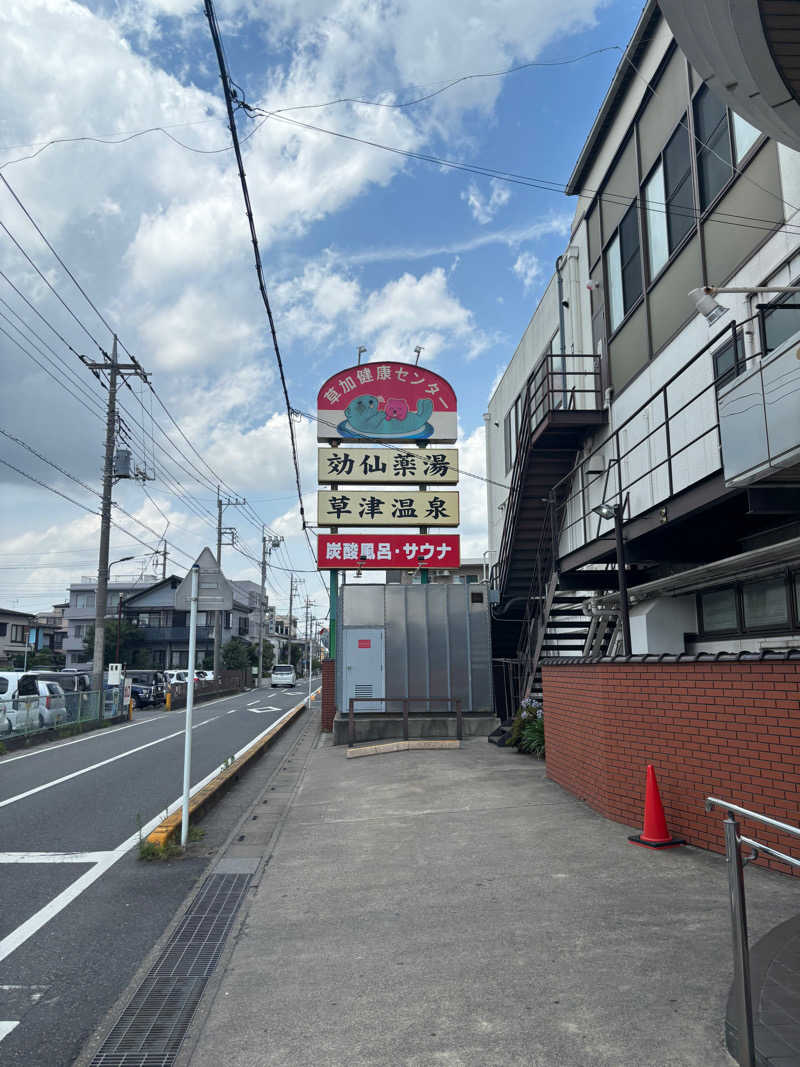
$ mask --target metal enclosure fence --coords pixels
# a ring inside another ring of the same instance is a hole
[[[0,740],[13,741],[17,739],[77,728],[84,724],[100,720],[110,720],[123,714],[121,688],[116,686],[107,688],[101,692],[96,690],[71,692],[65,693],[63,698],[52,697],[49,708],[43,696],[36,696],[15,698],[7,709],[0,705]]]
[[[402,740],[409,741],[409,698],[387,697],[379,698],[371,697],[363,698],[350,698],[348,706],[348,747],[352,748],[356,741],[355,703],[402,703]],[[429,715],[445,716],[450,717],[454,714],[456,719],[456,737],[458,741],[463,740],[463,718],[460,700],[440,697],[431,697],[425,702],[428,706],[427,711]],[[440,703],[447,705],[450,710],[443,712],[434,711],[429,705]]]

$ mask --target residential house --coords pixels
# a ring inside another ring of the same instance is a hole
[[[487,566],[484,560],[480,558],[463,558],[459,567],[425,569],[430,584],[470,584],[482,581],[486,576]],[[420,568],[405,570],[386,570],[386,584],[422,584],[422,572]]]
[[[50,611],[36,613],[35,619],[36,639],[36,646],[37,652],[46,649],[56,652],[63,652],[63,643],[68,633],[68,624],[64,614],[68,606],[68,602],[53,605]]]
[[[633,653],[783,648],[800,644],[800,403],[798,349],[800,338],[799,295],[758,291],[800,283],[800,231],[791,223],[800,203],[800,156],[738,117],[691,68],[654,1],[649,0],[574,167],[566,192],[577,199],[570,239],[488,407],[486,426],[490,558],[499,603],[492,609],[496,693],[513,709],[520,695],[537,690],[541,658],[619,652],[625,637],[615,537],[615,510],[621,519]],[[703,287],[719,289],[712,300]]]
[[[66,658],[66,666],[84,666],[91,663],[91,654],[87,657],[84,642],[87,633],[94,625],[97,581],[96,577],[84,577],[70,585],[68,606],[64,611],[67,629],[62,645]],[[155,575],[121,576],[113,575],[108,584],[105,617],[116,618],[118,612],[120,599],[126,595],[141,588],[147,588],[156,581]]]
[[[24,653],[30,628],[35,624],[35,615],[10,609],[0,608],[0,662],[7,664],[17,654]]]

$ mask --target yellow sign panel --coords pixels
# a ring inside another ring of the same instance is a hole
[[[401,488],[389,491],[356,490],[318,491],[318,526],[396,527],[454,527],[459,525],[459,493],[452,491],[405,491]]]
[[[385,448],[354,448],[344,445],[337,448],[322,448],[318,450],[318,479],[319,483],[400,484],[415,484],[455,485],[458,481],[458,449],[427,449],[401,450]]]

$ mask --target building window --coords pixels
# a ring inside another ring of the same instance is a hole
[[[78,623],[73,624],[72,635],[75,638],[82,638],[85,636],[86,628],[86,624]]]
[[[95,607],[95,594],[94,590],[89,592],[78,592],[74,594],[74,607],[85,609]]]
[[[606,275],[609,297],[609,311],[611,330],[615,330],[642,294],[640,245],[637,212],[637,204],[635,200],[624,216],[615,235],[606,250]]]
[[[735,588],[729,588],[701,594],[702,630],[707,633],[730,631],[738,630],[738,619]]]
[[[795,334],[800,332],[800,294],[785,294],[772,302],[764,312],[764,319],[766,346],[767,352],[773,351]],[[797,285],[797,281],[793,281],[791,285]]]
[[[735,160],[738,165],[761,135],[760,131],[735,113],[730,112],[731,120]]]
[[[249,618],[246,616],[241,616],[238,621],[238,632],[239,636],[246,636],[249,632]]]
[[[511,469],[512,463],[512,433],[511,426],[512,412],[510,409],[504,420],[504,442],[505,464],[505,471],[507,475]]]
[[[697,154],[701,208],[706,210],[732,176],[731,143],[727,110],[705,84],[694,98],[695,133],[698,139]]]
[[[765,581],[745,584],[742,588],[743,592],[744,621],[746,629],[756,629],[777,626],[788,623],[788,606],[785,583],[782,577]]]
[[[713,360],[715,383],[718,389],[746,370],[746,360],[743,335],[741,330],[737,332],[736,339],[732,338],[712,355]]]
[[[11,643],[15,643],[24,644],[26,639],[26,627],[19,625],[12,625],[11,630],[10,639]]]
[[[658,164],[645,187],[645,198],[648,239],[648,259],[651,280],[658,273],[684,238],[694,227],[694,199],[691,176],[691,164],[689,140],[684,118],[668,143]]]
[[[4,622],[0,622],[0,637],[5,637],[7,634],[7,628],[8,624]]]

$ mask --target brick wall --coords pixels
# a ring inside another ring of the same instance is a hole
[[[723,852],[722,812],[704,813],[705,797],[713,795],[792,824],[800,824],[800,665],[797,661],[649,663],[619,661],[542,667],[548,776],[612,820],[642,829],[646,764],[654,763],[670,831],[701,847]],[[800,841],[744,820],[742,832],[791,854],[800,855]]]
[[[331,732],[336,711],[335,692],[335,660],[327,659],[321,663],[322,679],[321,730],[327,732]]]

